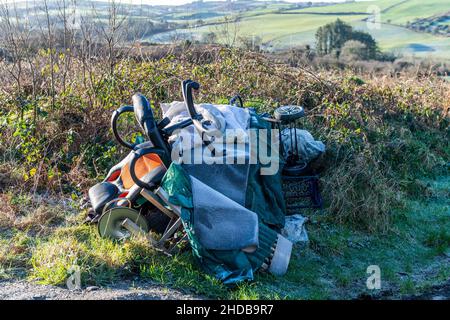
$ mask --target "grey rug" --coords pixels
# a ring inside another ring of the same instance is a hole
[[[245,249],[249,251],[255,250],[258,246],[258,218],[257,214],[253,212],[197,179],[191,175],[194,210],[193,219],[194,231],[200,243],[205,249],[222,250],[230,250]]]

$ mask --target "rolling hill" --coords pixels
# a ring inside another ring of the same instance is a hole
[[[314,46],[316,29],[320,26],[340,18],[353,26],[357,29],[369,32],[376,38],[382,50],[416,56],[443,59],[450,59],[450,38],[428,32],[420,32],[407,28],[407,24],[418,19],[430,18],[446,12],[450,12],[450,2],[446,0],[432,0],[428,1],[412,0],[376,0],[372,1],[351,2],[321,6],[305,7],[284,3],[269,3],[259,7],[252,1],[253,5],[244,7],[239,12],[239,20],[235,28],[240,36],[251,37],[259,37],[263,43],[263,48],[270,50],[278,50],[308,44]],[[175,30],[154,35],[145,40],[152,42],[169,42],[175,39],[189,39],[200,40],[203,34],[214,32],[224,28],[223,17],[228,14],[237,15],[236,11],[216,11],[212,14],[202,16],[196,14],[194,8],[190,7],[183,16],[180,12],[163,17],[175,22],[182,17],[203,17],[201,21],[190,19],[193,27]],[[373,10],[378,11],[380,24],[376,25],[367,21],[372,15]]]

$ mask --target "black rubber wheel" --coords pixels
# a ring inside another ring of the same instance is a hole
[[[283,122],[287,122],[295,120],[305,116],[304,108],[300,106],[284,106],[277,108],[274,112],[274,118],[278,120]]]

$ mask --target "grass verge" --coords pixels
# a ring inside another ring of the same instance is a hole
[[[337,224],[326,213],[311,214],[311,222],[308,226],[310,241],[308,245],[295,245],[288,273],[283,277],[277,277],[267,274],[257,274],[255,283],[243,284],[231,291],[214,279],[204,274],[188,251],[170,258],[152,250],[143,239],[134,239],[122,244],[100,238],[94,227],[80,226],[76,220],[64,226],[59,226],[45,236],[33,237],[31,231],[17,229],[0,232],[0,277],[26,278],[45,284],[64,285],[73,265],[80,266],[82,285],[106,285],[137,276],[155,283],[210,298],[255,299],[350,299],[370,295],[378,297],[400,297],[404,295],[418,294],[437,284],[447,280],[450,275],[449,264],[449,253],[450,207],[447,200],[450,193],[450,177],[432,181],[424,181],[434,193],[425,201],[410,200],[392,215],[392,229],[384,233],[370,234],[343,224]],[[368,265],[379,265],[381,270],[382,290],[369,291],[366,286]]]

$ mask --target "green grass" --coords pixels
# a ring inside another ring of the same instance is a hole
[[[244,35],[256,35],[261,36],[264,42],[273,40],[278,37],[291,33],[294,33],[300,31],[314,31],[322,25],[336,20],[339,16],[337,15],[324,16],[312,15],[288,15],[270,14],[261,16],[253,17],[243,20],[239,25],[239,31]],[[352,16],[348,17],[340,17],[344,21],[349,22],[357,20],[359,16]]]
[[[281,37],[299,32],[309,31],[315,33],[315,30],[322,25],[336,20],[339,16],[335,15],[325,16],[313,15],[292,15],[270,14],[253,16],[243,19],[238,25],[237,29],[240,36],[252,36],[254,35],[262,38],[263,42],[269,42]],[[207,26],[194,29],[184,30],[177,30],[178,34],[184,32],[196,34],[202,34],[215,31],[221,27],[212,26],[214,27]],[[358,20],[362,16],[351,16],[347,17],[342,17],[342,20],[349,22]],[[162,35],[158,35],[151,37],[151,41],[162,37]]]
[[[308,226],[311,243],[307,248],[297,246],[286,277],[267,279],[271,276],[262,276],[255,285],[254,290],[258,292],[261,298],[270,297],[277,295],[293,299],[340,298],[354,298],[363,293],[374,293],[366,289],[365,282],[367,278],[366,270],[368,266],[374,264],[380,266],[382,275],[382,290],[392,289],[399,294],[409,294],[418,289],[425,279],[420,279],[421,270],[426,269],[434,260],[439,260],[440,254],[431,248],[423,242],[443,224],[443,228],[450,228],[450,209],[441,197],[439,201],[428,204],[424,203],[410,202],[404,211],[395,213],[394,231],[381,235],[369,235],[357,232],[347,227],[337,226],[327,222],[327,218],[319,215],[313,218],[313,224]],[[439,274],[443,272],[441,267],[445,269],[445,262],[441,262],[431,271],[430,278],[439,279]],[[410,281],[403,280],[400,275],[405,273],[409,275]],[[447,191],[450,187],[450,179],[445,179],[447,186]]]
[[[367,13],[368,7],[371,6],[378,6],[382,11],[394,5],[398,4],[402,2],[402,0],[377,0],[375,1],[363,1],[348,3],[344,3],[327,6],[315,7],[296,10],[290,11],[294,13],[296,12],[299,13],[305,12],[324,13],[351,13],[355,12],[362,13]],[[443,2],[443,0],[440,1]]]
[[[394,24],[398,24],[405,25],[408,21],[412,22],[414,19],[421,18],[425,18],[430,17],[434,15],[444,13],[450,11],[450,3],[445,0],[429,0],[425,1],[419,0],[408,0],[394,7],[393,7],[386,12],[382,14],[381,18],[383,22],[390,21]]]
[[[386,24],[382,24],[379,29],[368,29],[366,22],[356,22],[352,24],[356,29],[368,32],[376,39],[381,49],[387,51],[391,51],[407,55],[411,54],[417,56],[444,59],[449,60],[450,44],[449,38],[434,35],[427,33],[416,32],[402,27]],[[420,45],[429,49],[431,51],[421,51],[415,47],[416,45]]]
[[[254,299],[343,299],[357,298],[360,294],[375,294],[380,292],[367,290],[365,282],[368,276],[366,270],[369,265],[380,265],[383,291],[392,290],[395,296],[417,294],[447,279],[450,273],[446,260],[442,258],[448,250],[450,243],[450,206],[446,200],[450,192],[450,177],[426,182],[433,191],[431,198],[424,201],[411,200],[407,202],[405,208],[394,213],[392,230],[383,234],[372,234],[356,231],[351,226],[334,224],[325,213],[313,213],[308,228],[310,239],[309,245],[300,244],[294,247],[288,273],[282,277],[258,273],[254,283],[247,283],[230,290],[211,277],[203,273],[188,251],[171,258],[162,255],[150,249],[143,239],[134,239],[123,244],[100,238],[93,227],[72,225],[58,228],[49,236],[36,239],[20,231],[2,232],[0,238],[0,277],[27,277],[45,284],[64,285],[72,265],[80,266],[83,285],[104,285],[137,275],[156,283],[211,298]],[[18,266],[22,268],[23,273],[14,273]]]

